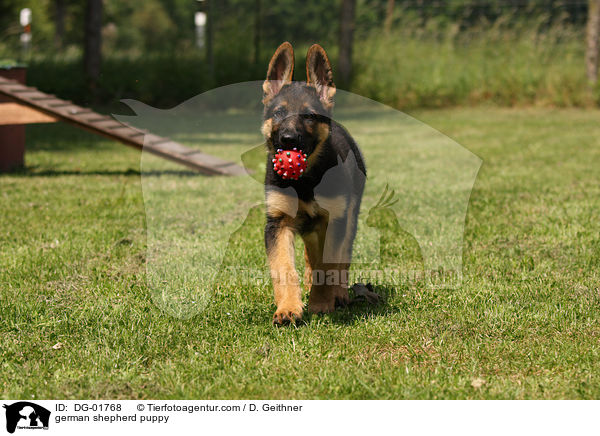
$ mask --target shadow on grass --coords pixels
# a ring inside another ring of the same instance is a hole
[[[400,309],[389,304],[389,298],[394,295],[397,291],[392,287],[378,285],[374,286],[376,293],[380,295],[381,301],[375,305],[362,300],[353,299],[349,305],[345,307],[336,308],[334,312],[327,314],[312,314],[305,311],[302,322],[297,324],[297,328],[309,327],[313,321],[317,321],[321,318],[331,323],[341,325],[352,325],[360,322],[364,322],[374,318],[392,315],[400,312]]]
[[[71,170],[54,170],[50,169],[38,170],[39,167],[31,166],[9,172],[3,173],[7,175],[21,177],[49,177],[72,176],[140,176],[142,175],[152,177],[167,176],[177,176],[184,177],[205,176],[197,172],[189,170],[164,170],[144,171],[143,173],[139,170],[130,168],[125,170],[89,170],[89,171],[77,169]]]

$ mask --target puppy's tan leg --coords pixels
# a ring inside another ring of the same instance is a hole
[[[306,287],[309,291],[312,289],[313,277],[320,265],[322,257],[322,249],[320,243],[323,242],[319,240],[319,233],[320,227],[316,226],[310,233],[303,234],[302,236],[305,247],[305,267],[304,282]]]
[[[350,302],[348,287],[349,268],[349,264],[336,264],[330,266],[330,278],[333,282],[332,287],[336,307],[346,307]]]
[[[303,307],[301,296],[301,290],[297,273],[294,262],[294,233],[291,226],[287,225],[285,220],[275,220],[269,219],[265,231],[265,238],[267,250],[267,254],[274,291],[275,300],[277,308],[273,318],[274,324],[284,324],[297,321],[302,318]]]
[[[305,245],[304,255],[305,263],[304,280],[303,278],[304,286],[308,292],[309,291],[310,291],[312,284],[312,278],[313,270],[308,253],[306,246]]]
[[[334,310],[336,306],[344,306],[349,304],[348,282],[353,243],[356,232],[357,217],[358,213],[357,202],[351,201],[347,208],[337,207],[334,201],[327,198],[329,208],[334,212],[329,211],[323,215],[323,219],[316,228],[313,237],[305,237],[305,243],[309,260],[312,265],[313,275],[311,292],[309,298],[309,311],[326,313]],[[321,202],[326,203],[322,198]]]
[[[358,211],[355,203],[351,202],[346,217],[346,224],[337,223],[343,230],[343,238],[341,242],[336,245],[337,253],[335,257],[338,263],[330,266],[333,271],[332,275],[335,278],[339,277],[339,281],[336,280],[333,290],[336,306],[347,306],[350,302],[348,289],[349,269],[351,264],[353,243],[356,233]]]
[[[345,306],[349,303],[348,284],[348,266],[339,264],[325,264],[321,263],[318,268],[313,271],[313,281],[311,291],[309,297],[308,308],[311,313],[328,313],[334,311],[337,306]]]
[[[333,284],[333,292],[336,306],[346,306],[350,302],[348,290],[349,270],[351,264],[353,244],[356,234],[360,201],[360,197],[358,201],[351,199],[345,212],[345,217],[337,221],[329,222],[331,241],[334,245],[329,251],[329,253],[335,253],[333,257],[337,262],[334,264],[330,265],[331,277],[335,284]]]
[[[337,268],[337,266],[323,263],[323,254],[327,225],[327,217],[323,216],[321,220],[315,225],[313,232],[303,235],[306,251],[306,256],[312,272],[311,283],[311,289],[309,297],[308,310],[313,313],[327,313],[331,312],[335,309],[336,297],[336,291],[335,286],[332,280],[327,280],[327,276],[332,274],[331,268]]]

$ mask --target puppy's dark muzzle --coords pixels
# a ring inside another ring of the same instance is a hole
[[[279,142],[284,148],[299,147],[302,143],[302,135],[297,133],[288,132],[284,132],[279,135]]]

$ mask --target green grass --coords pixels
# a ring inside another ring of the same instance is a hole
[[[600,188],[598,172],[600,165],[600,111],[568,109],[470,109],[418,111],[413,115],[455,139],[483,159],[467,213],[464,247],[464,282],[458,289],[431,289],[417,283],[383,284],[379,289],[387,295],[386,303],[375,307],[358,305],[326,316],[309,316],[300,328],[273,328],[270,323],[274,307],[269,283],[242,285],[223,276],[210,293],[210,304],[194,318],[174,318],[157,307],[146,279],[147,220],[142,195],[138,152],[61,124],[28,127],[27,171],[0,176],[0,391],[3,398],[238,398],[337,399],[382,398],[600,398],[600,322]],[[192,177],[184,172],[157,173],[143,183],[176,184],[210,191],[229,204],[239,199],[233,179]],[[261,213],[250,216],[248,232],[236,232],[231,253],[242,261],[262,265]],[[386,132],[385,118],[355,119],[349,126],[354,134],[367,134],[371,139],[363,145],[371,175],[385,162],[376,149]],[[234,131],[213,149],[215,153],[240,140]],[[365,203],[373,205],[379,192],[367,189]],[[257,182],[248,198],[260,198],[262,188]],[[475,379],[485,380],[479,388],[471,385]]]
[[[410,23],[398,26],[398,30],[389,35],[374,34],[357,41],[354,60],[355,76],[352,91],[398,108],[441,107],[476,104],[486,102],[503,106],[552,106],[565,107],[598,104],[600,97],[598,88],[591,95],[588,91],[584,65],[585,36],[583,30],[564,24],[547,27],[543,21],[523,22],[507,16],[493,24],[488,23],[460,32],[457,25],[442,27],[431,24],[420,28]]]

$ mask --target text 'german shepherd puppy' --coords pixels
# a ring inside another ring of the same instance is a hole
[[[348,270],[351,260],[353,242],[356,234],[358,216],[366,175],[363,159],[356,143],[344,128],[330,118],[336,89],[332,79],[331,65],[323,48],[316,44],[309,49],[306,62],[307,82],[293,82],[294,57],[292,45],[286,42],[277,49],[270,62],[266,80],[263,85],[264,118],[262,128],[268,150],[265,186],[267,223],[265,230],[265,242],[277,309],[272,320],[276,324],[286,324],[301,319],[303,311],[300,285],[294,258],[294,237],[298,233],[304,240],[306,266],[303,284],[310,289],[308,310],[313,313],[332,312],[336,306],[349,304]],[[286,166],[289,160],[291,170],[294,164],[303,169],[294,168],[296,177],[287,177]],[[291,159],[299,153],[300,159]]]

